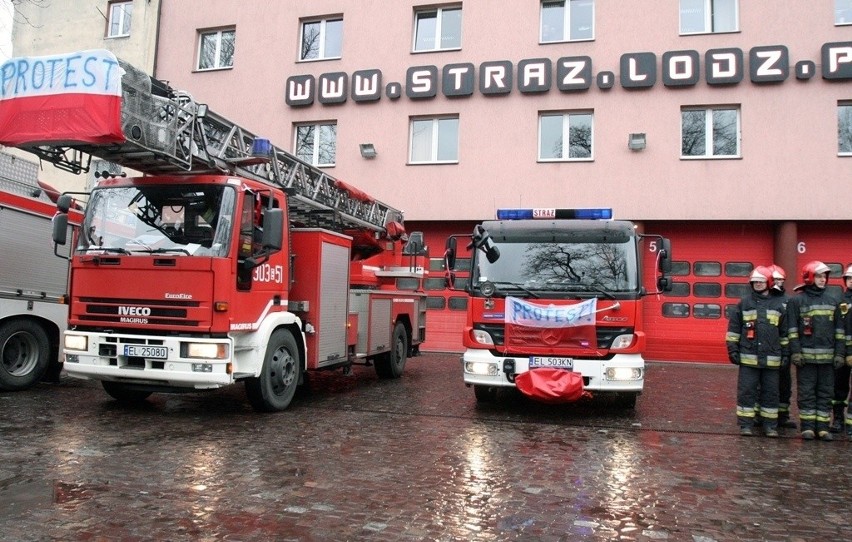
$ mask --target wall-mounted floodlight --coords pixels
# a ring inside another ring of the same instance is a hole
[[[628,148],[632,150],[643,150],[646,146],[646,133],[630,133],[628,141]]]
[[[371,159],[377,157],[377,152],[374,144],[370,143],[363,143],[359,144],[361,156],[366,159]]]

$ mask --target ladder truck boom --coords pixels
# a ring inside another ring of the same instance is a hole
[[[89,171],[92,156],[150,175],[199,174],[231,174],[267,183],[283,189],[288,195],[290,218],[295,222],[340,231],[348,229],[364,229],[385,233],[390,222],[403,223],[402,212],[339,180],[209,109],[206,104],[196,102],[189,93],[172,89],[168,84],[153,78],[124,61],[115,59],[121,70],[121,127],[124,141],[94,142],[77,141],[51,142],[31,142],[13,145],[30,152],[60,168],[76,174]],[[50,122],[49,112],[41,111],[41,122]],[[3,88],[3,97],[9,94],[8,88]],[[13,142],[0,141],[8,146]]]

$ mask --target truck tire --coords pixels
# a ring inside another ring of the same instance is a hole
[[[272,334],[269,340],[263,366],[259,377],[247,379],[245,383],[246,392],[249,402],[256,411],[269,412],[285,410],[290,404],[294,396],[300,381],[301,365],[297,344],[289,330],[279,329]]]
[[[630,410],[635,409],[637,399],[639,394],[637,393],[625,392],[615,393],[615,398],[614,398],[616,407]]]
[[[126,384],[109,381],[102,381],[102,385],[107,394],[116,400],[123,403],[138,403],[143,401],[149,397],[153,392],[129,388]]]
[[[377,357],[375,361],[375,369],[378,377],[384,379],[399,378],[403,373],[407,359],[408,347],[408,339],[405,326],[401,322],[397,322],[393,331],[390,351]]]
[[[47,332],[37,323],[29,320],[13,320],[0,325],[0,390],[15,391],[26,389],[32,386],[39,381],[45,372],[50,362],[50,346]]]
[[[475,396],[478,403],[492,403],[496,401],[497,397],[497,387],[488,386],[482,385],[473,385],[474,391]]]

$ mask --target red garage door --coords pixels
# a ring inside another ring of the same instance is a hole
[[[754,266],[772,264],[773,252],[773,230],[771,224],[753,223],[726,223],[686,222],[682,223],[646,223],[645,232],[658,233],[670,238],[672,242],[674,288],[671,292],[657,296],[646,296],[644,315],[648,346],[646,358],[650,360],[716,362],[727,363],[725,336],[728,321],[726,315],[749,290],[748,278]],[[646,239],[645,252],[646,276],[653,276],[654,255]],[[652,291],[653,285],[650,281],[645,285]]]
[[[840,294],[844,288],[840,277],[845,269],[852,261],[852,224],[828,222],[812,223],[799,223],[797,227],[798,236],[797,253],[797,270],[787,270],[788,276],[789,289],[801,282],[800,270],[809,261],[818,260],[828,264],[832,269],[828,287]]]

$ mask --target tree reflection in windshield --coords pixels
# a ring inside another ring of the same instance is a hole
[[[484,281],[516,283],[533,290],[564,290],[568,291],[601,290],[612,292],[636,290],[638,280],[634,270],[636,266],[636,255],[633,243],[519,243],[498,243],[501,258],[491,265],[485,258],[478,259],[479,280]]]

